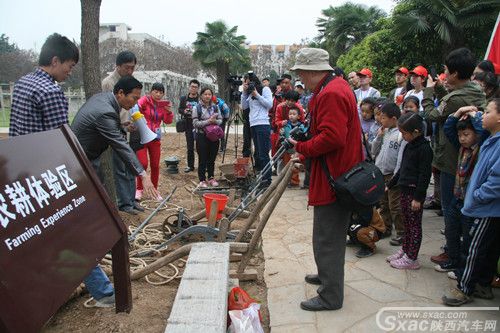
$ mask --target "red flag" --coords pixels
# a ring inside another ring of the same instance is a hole
[[[500,29],[499,25],[500,21],[500,12],[499,14],[496,23],[492,32],[491,38],[486,52],[485,59],[490,61],[494,63],[495,67],[495,71],[497,75],[500,74]]]

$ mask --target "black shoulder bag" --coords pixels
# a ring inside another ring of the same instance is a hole
[[[348,207],[357,212],[365,211],[372,208],[381,198],[385,191],[385,187],[384,178],[379,168],[375,166],[374,162],[369,152],[364,134],[362,129],[362,137],[363,144],[367,152],[367,161],[359,163],[336,179],[331,176],[326,163],[325,156],[321,156],[321,166],[327,177],[330,185],[336,196],[339,203]],[[329,81],[323,84],[324,88]]]

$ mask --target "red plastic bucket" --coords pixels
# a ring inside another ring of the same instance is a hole
[[[208,219],[210,214],[210,210],[212,201],[216,200],[218,204],[218,208],[217,219],[218,220],[222,218],[222,213],[225,207],[228,200],[228,196],[223,194],[210,193],[206,193],[202,195],[205,200],[206,216],[207,220]]]

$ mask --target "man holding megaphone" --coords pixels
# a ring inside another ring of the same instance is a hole
[[[113,92],[105,92],[94,95],[82,106],[76,115],[71,126],[83,149],[96,170],[99,174],[99,160],[102,153],[110,146],[118,155],[132,173],[141,178],[145,195],[154,199],[158,198],[159,194],[147,176],[146,172],[123,135],[120,119],[120,110],[123,109],[129,110],[136,104],[140,97],[142,88],[142,84],[132,76],[124,76],[118,81],[114,87]]]

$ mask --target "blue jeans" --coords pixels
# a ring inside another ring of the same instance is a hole
[[[86,287],[90,294],[95,300],[99,300],[104,297],[113,295],[114,291],[113,285],[111,283],[105,272],[98,266],[95,266],[92,270],[88,276],[84,280]]]
[[[269,153],[271,149],[271,138],[270,140],[271,129],[270,125],[257,125],[251,127],[251,133],[255,151],[254,154],[255,166],[257,171],[261,171],[270,161]],[[263,181],[271,184],[271,167],[268,171],[263,177]]]
[[[134,208],[136,183],[135,182],[135,175],[132,173],[121,159],[117,153],[113,150],[112,152],[113,156],[112,158],[113,162],[113,172],[116,192],[117,200],[117,205],[119,210],[130,210]]]

